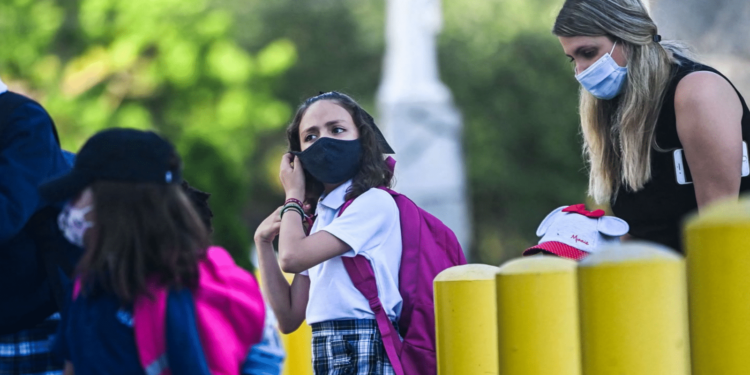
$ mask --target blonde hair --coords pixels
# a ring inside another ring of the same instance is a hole
[[[657,34],[657,27],[640,0],[566,0],[557,17],[553,30],[554,35],[567,37],[584,36],[606,36],[622,45],[627,61],[627,83],[619,96],[610,100],[597,99],[582,87],[580,91],[580,114],[585,153],[589,163],[589,194],[599,203],[608,202],[617,192],[621,185],[632,191],[639,191],[651,178],[651,146],[659,150],[655,143],[655,128],[666,90],[672,77],[672,64],[678,63],[674,54],[685,54],[686,48],[675,42],[657,42],[654,38]]]

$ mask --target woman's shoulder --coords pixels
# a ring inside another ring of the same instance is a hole
[[[739,94],[732,83],[722,74],[718,70],[682,56],[676,55],[679,66],[675,75],[673,85],[673,100],[675,112],[683,114],[683,118],[702,115],[709,115],[735,110],[741,115],[742,107]]]
[[[683,148],[678,135],[677,124],[677,116],[684,118],[697,115],[694,111],[712,111],[717,108],[714,98],[723,98],[730,107],[739,96],[731,83],[717,70],[687,57],[675,55],[671,80],[666,90],[656,131],[657,135],[657,144],[664,149]],[[721,108],[725,105],[721,104],[717,107]]]
[[[681,106],[686,110],[696,110],[701,108],[703,104],[718,100],[719,104],[732,104],[731,99],[737,100],[737,104],[739,104],[736,91],[729,81],[721,75],[714,71],[708,70],[697,70],[688,73],[681,79],[677,85],[675,95],[675,104],[678,110]],[[730,98],[729,102],[725,101]]]
[[[676,100],[680,100],[680,96],[684,97],[701,99],[701,97],[711,96],[715,95],[717,90],[736,95],[739,94],[729,79],[716,69],[692,59],[679,55],[675,55],[675,66],[673,74],[671,89]]]

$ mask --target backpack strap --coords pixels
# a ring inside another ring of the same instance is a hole
[[[159,286],[153,279],[148,282],[146,295],[139,296],[135,301],[133,306],[134,330],[135,339],[139,354],[139,358],[146,375],[171,375],[166,350],[166,321],[167,299],[167,290]]]
[[[381,336],[387,355],[396,375],[404,375],[399,355],[401,352],[402,343],[395,328],[388,317],[378,296],[378,291],[374,271],[369,261],[363,255],[358,255],[354,257],[342,257],[343,263],[354,285],[363,295],[368,300],[370,307],[374,313]]]
[[[154,280],[150,280],[147,287],[149,295],[137,297],[133,306],[134,334],[140,361],[146,375],[171,375],[166,349],[167,335],[166,323],[167,305],[167,292],[165,288],[158,287]],[[76,278],[73,287],[72,300],[76,300],[80,294],[82,286],[80,278]],[[201,373],[202,368],[197,368],[195,373]],[[200,359],[196,359],[196,363],[200,363]]]
[[[72,300],[76,300],[80,293],[81,289],[81,282],[79,278],[76,278],[73,286]]]
[[[341,257],[345,268],[356,289],[367,299],[371,309],[375,315],[378,327],[386,353],[396,375],[404,375],[404,372],[399,355],[402,350],[402,343],[398,333],[388,317],[382,304],[378,296],[378,290],[376,281],[374,271],[368,259],[361,255],[353,257]],[[344,212],[354,201],[354,198],[345,202],[339,211],[337,216],[340,217]],[[396,162],[390,155],[386,160],[387,167],[393,172]],[[395,194],[392,190],[384,187],[379,187],[392,195]]]

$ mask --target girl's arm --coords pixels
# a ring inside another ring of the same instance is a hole
[[[73,365],[70,361],[65,361],[64,374],[65,375],[74,375],[75,373]]]
[[[292,210],[283,215],[280,226],[279,243],[279,263],[283,271],[293,273],[299,273],[332,258],[344,254],[352,248],[348,245],[328,232],[321,231],[309,236],[305,234],[300,215]],[[305,191],[303,167],[299,159],[290,154],[286,154],[282,159],[280,177],[285,190],[287,199],[293,198],[303,200]]]
[[[693,179],[698,207],[702,208],[711,202],[725,198],[737,198],[739,194],[742,157],[742,136],[741,121],[743,113],[742,106],[737,94],[727,80],[713,72],[695,72],[682,79],[677,87],[675,97],[675,108],[678,136],[683,145],[685,154]]]
[[[272,241],[278,234],[281,222],[279,218],[280,209],[276,209],[258,228],[255,234],[255,242],[258,254],[261,283],[265,298],[273,310],[278,320],[280,330],[286,334],[293,332],[301,325],[305,318],[306,307],[308,302],[310,281],[308,277],[296,274],[291,285],[287,281],[278,264],[273,248]],[[290,216],[295,215],[293,212]]]

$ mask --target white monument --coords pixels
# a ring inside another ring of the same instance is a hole
[[[750,1],[746,0],[648,0],[651,14],[659,28],[659,33],[666,39],[674,39],[683,41],[690,45],[700,61],[717,69],[727,76],[744,96],[746,100],[750,99],[750,46],[748,39],[750,35]]]
[[[382,81],[377,96],[381,124],[390,143],[397,154],[393,156],[398,162],[396,169],[396,188],[416,202],[419,206],[436,216],[454,231],[467,256],[471,241],[470,217],[467,202],[466,182],[462,146],[462,128],[460,112],[454,107],[450,90],[440,81],[437,63],[436,38],[442,26],[441,0],[387,0],[386,48]]]

